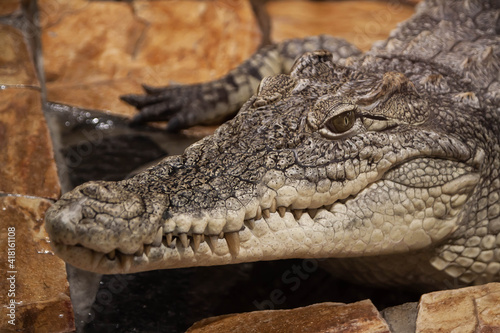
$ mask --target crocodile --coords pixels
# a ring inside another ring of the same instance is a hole
[[[146,95],[130,95],[123,98],[142,110],[136,121],[169,120],[170,130],[223,119],[243,104],[235,116],[210,135],[187,148],[181,156],[170,156],[138,175],[118,182],[90,181],[63,195],[46,213],[46,225],[55,253],[70,264],[88,271],[109,274],[292,258],[316,258],[338,276],[379,285],[421,286],[430,289],[449,287],[449,280],[471,285],[500,280],[500,4],[495,0],[428,1],[419,4],[413,17],[399,25],[386,40],[375,44],[366,54],[341,39],[325,36],[287,41],[262,48],[253,57],[221,79],[209,83],[163,88],[146,87]]]

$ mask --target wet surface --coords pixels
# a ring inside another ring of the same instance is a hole
[[[171,155],[181,154],[186,147],[202,138],[202,136],[190,136],[179,133],[167,133],[163,128],[146,125],[138,125],[130,126],[130,121],[128,118],[97,110],[86,109],[78,107],[48,102],[46,109],[46,115],[50,117],[54,117],[59,126],[61,133],[61,141],[66,146],[70,146],[85,140],[94,141],[104,138],[108,139],[118,136],[140,136],[147,137],[160,149],[164,151],[169,151]],[[146,145],[143,149],[150,149],[152,146]]]
[[[263,262],[221,266],[192,268],[146,272],[130,275],[114,275],[104,276],[94,304],[91,311],[93,318],[84,328],[84,332],[183,332],[195,322],[204,318],[218,315],[272,309],[289,309],[327,301],[349,303],[370,298],[379,310],[404,303],[418,301],[420,294],[406,291],[377,289],[353,284],[333,278],[329,273],[308,264],[304,270],[304,260],[283,260],[274,262]]]
[[[72,304],[69,295],[69,286],[66,279],[66,272],[64,263],[56,259],[50,247],[50,241],[43,225],[45,211],[52,204],[48,199],[30,196],[8,195],[0,193],[0,243],[3,249],[0,253],[0,272],[2,272],[0,287],[1,292],[0,299],[0,314],[2,318],[0,322],[0,332],[48,332],[47,326],[51,327],[50,332],[67,332],[74,330]],[[11,306],[14,301],[16,306]]]
[[[191,137],[181,134],[173,134],[156,127],[145,125],[131,127],[127,118],[95,110],[86,109],[55,103],[46,103],[46,115],[57,128],[61,136],[59,150],[62,156],[59,167],[67,176],[69,183],[64,185],[65,189],[71,189],[85,182],[92,180],[102,180],[115,181],[124,179],[146,167],[157,162],[162,158],[170,154],[176,155],[182,153],[187,146],[197,141],[200,137]]]

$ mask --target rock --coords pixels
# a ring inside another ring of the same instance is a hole
[[[0,85],[22,85],[40,87],[32,60],[31,54],[28,49],[26,42],[21,31],[8,25],[0,24]]]
[[[59,184],[50,138],[42,110],[39,83],[28,47],[21,31],[8,25],[0,24],[0,79],[0,111],[0,146],[2,150],[0,157],[0,192],[49,198],[56,199],[60,195]]]
[[[42,39],[48,98],[49,101],[108,111],[128,116],[136,114],[135,109],[119,100],[120,95],[128,93],[142,93],[141,83],[152,85],[166,85],[172,82],[190,83],[214,79],[221,76],[251,55],[256,50],[260,40],[260,34],[248,1],[238,2],[226,0],[210,1],[166,1],[102,2],[77,0],[74,5],[65,0],[56,9],[57,15],[51,11],[54,0],[40,0],[40,11],[46,14],[42,20]]]
[[[64,262],[53,254],[43,224],[44,212],[50,205],[50,201],[43,198],[58,199],[60,192],[60,187],[50,137],[42,109],[40,86],[36,73],[32,55],[22,32],[11,26],[0,24],[0,148],[0,194],[0,217],[0,268],[3,273],[0,293],[0,332],[68,332],[74,330],[73,314]],[[28,38],[30,24],[21,9],[21,1],[2,1],[0,8],[0,15],[12,15],[4,21],[23,27]]]
[[[134,48],[144,31],[147,24],[136,19],[133,14],[132,9],[127,3],[119,2],[96,2],[76,1],[72,8],[68,2],[63,1],[59,6],[52,8],[54,1],[50,0],[39,1],[40,12],[47,13],[42,20],[42,42],[47,92],[47,100],[94,109],[107,110],[125,110],[132,114],[133,110],[120,101],[118,97],[123,90],[140,92],[140,87],[138,83],[126,79],[128,68],[131,62]]]
[[[2,249],[12,249],[9,258],[6,250],[0,251],[0,270],[5,273],[1,279],[11,278],[5,284],[2,280],[0,298],[0,315],[2,319],[0,323],[0,331],[5,332],[23,331],[40,332],[68,332],[74,330],[72,306],[69,295],[69,286],[66,278],[65,263],[53,254],[49,243],[49,239],[43,224],[45,210],[50,206],[50,202],[44,199],[16,197],[0,197],[0,242]],[[12,318],[15,325],[8,323]]]
[[[418,302],[412,302],[384,309],[381,314],[388,324],[392,333],[414,333],[416,328],[416,322],[418,307]]]
[[[21,0],[3,0],[0,4],[0,17],[3,16],[11,15],[17,13],[21,11]]]
[[[188,333],[235,332],[243,333],[248,332],[284,332],[288,333],[299,332],[331,333],[340,332],[368,332],[372,333],[383,332],[389,332],[388,326],[377,310],[368,299],[360,302],[344,305],[337,303],[321,303],[289,310],[269,310],[227,315],[205,319],[196,323],[187,331]]]
[[[139,18],[149,23],[148,30],[137,50],[136,60],[144,65],[135,67],[131,74],[154,85],[162,85],[175,81],[186,83],[204,82],[218,78],[237,66],[255,52],[260,42],[260,32],[248,1],[238,1],[219,0],[211,2],[199,1],[180,1],[162,2],[134,1],[134,10]]]
[[[317,1],[270,1],[267,5],[272,24],[272,40],[279,41],[290,38],[304,37],[313,35],[326,34],[344,38],[364,51],[369,50],[374,41],[386,39],[391,31],[395,28],[398,23],[410,17],[414,12],[413,6],[403,4],[399,1]]]
[[[500,283],[491,283],[486,285],[463,288],[462,289],[438,291],[423,295],[419,303],[419,308],[416,329],[416,333],[451,332],[469,333],[478,332],[500,332]]]
[[[49,133],[42,110],[40,92],[33,89],[6,88],[0,91],[0,146],[2,150],[0,157],[0,192],[41,197],[45,198],[58,199],[60,192],[60,187]],[[0,77],[0,85],[3,83]]]

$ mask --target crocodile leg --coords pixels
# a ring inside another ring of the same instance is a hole
[[[281,73],[288,73],[294,62],[299,56],[306,52],[321,49],[329,50],[333,54],[336,62],[361,53],[358,49],[344,40],[325,35],[300,39],[294,39],[271,45],[262,48],[239,66],[221,78],[211,82],[188,85],[177,85],[157,88],[143,85],[147,95],[123,95],[121,99],[134,106],[141,112],[133,118],[132,123],[168,120],[167,130],[175,131],[196,125],[219,124],[231,117],[238,111],[245,101],[253,95],[262,79],[269,76]]]

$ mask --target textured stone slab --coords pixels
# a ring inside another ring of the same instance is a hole
[[[416,321],[418,310],[418,302],[412,302],[410,303],[406,303],[396,306],[387,308],[381,311],[381,314],[388,324],[391,331],[395,333],[415,332],[416,326]]]
[[[14,194],[18,194],[57,199],[60,193],[60,187],[49,134],[42,111],[40,93],[34,89],[18,88],[7,88],[0,91],[0,148],[0,192]]]
[[[321,303],[305,307],[288,310],[271,310],[221,316],[205,319],[194,324],[187,332],[192,333],[199,333],[237,332],[242,333],[249,332],[277,332],[298,333],[313,332],[317,333],[326,332],[330,333],[341,332],[365,332],[370,333],[389,332],[389,328],[369,299],[360,302],[344,305],[336,303]]]
[[[171,80],[187,83],[199,82],[215,79],[225,74],[229,70],[237,66],[256,50],[260,41],[260,33],[248,1],[217,0],[212,2],[202,1],[176,1],[164,2],[134,1],[134,10],[141,19],[147,21],[150,25],[147,32],[137,50],[137,61],[147,64],[149,68],[137,67],[141,70],[133,75],[150,80],[152,84],[164,84]]]
[[[416,329],[416,333],[426,333],[449,332],[461,333],[486,332],[500,332],[500,283],[493,283],[481,286],[470,287],[454,290],[448,290],[435,292],[423,295],[420,301]]]
[[[48,332],[68,332],[74,330],[72,307],[69,295],[69,286],[66,280],[66,272],[64,262],[53,254],[43,222],[45,210],[50,206],[50,202],[44,199],[35,199],[19,197],[0,197],[0,245],[2,249],[0,253],[0,269],[2,281],[0,291],[0,317],[0,331],[5,332],[15,331]],[[14,325],[8,323],[10,313],[15,314]],[[9,258],[7,248],[11,249]]]
[[[0,24],[0,85],[18,85],[39,86],[38,79],[32,62],[32,58],[23,35],[20,30],[10,26],[2,24]]]
[[[136,1],[131,3],[119,2],[76,1],[72,3],[62,0],[58,6],[54,5],[55,0],[39,0],[40,12],[46,13],[42,21],[42,39],[48,95],[50,101],[103,110],[126,115],[135,115],[135,109],[118,100],[119,95],[127,93],[138,93],[142,91],[140,84],[165,85],[173,81],[185,83],[210,80],[222,75],[245,59],[255,51],[260,41],[260,34],[248,1],[219,0],[215,1]]]
[[[5,16],[15,14],[15,13],[20,11],[21,9],[21,0],[2,0],[2,2],[0,2],[0,16]]]
[[[390,31],[395,28],[398,23],[410,17],[414,12],[413,6],[403,4],[399,1],[330,1],[321,2],[311,1],[272,1],[267,4],[267,8],[271,17],[272,25],[272,40],[277,41],[287,39],[322,34],[328,34],[343,38],[364,50],[368,50],[374,41],[386,39]]]

